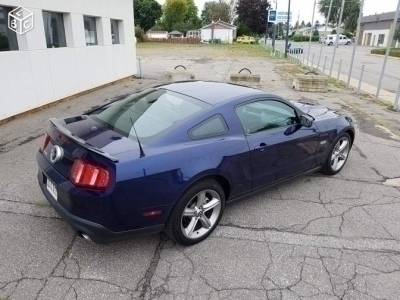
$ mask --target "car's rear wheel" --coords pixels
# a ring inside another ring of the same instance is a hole
[[[323,173],[329,175],[334,175],[341,171],[345,164],[348,158],[349,153],[351,148],[351,139],[348,133],[343,133],[336,139],[334,145],[329,153],[322,170]]]
[[[220,185],[213,180],[209,179],[198,182],[186,191],[178,201],[172,211],[165,229],[166,233],[176,242],[183,245],[192,245],[200,242],[207,238],[214,230],[218,224],[222,216],[225,206],[225,197],[224,192]]]
[[[331,42],[328,44],[329,46],[333,45],[333,42]]]

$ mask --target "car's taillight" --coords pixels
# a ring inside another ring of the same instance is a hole
[[[109,172],[105,169],[101,167],[93,165],[87,162],[85,162],[79,159],[76,159],[72,167],[70,174],[70,179],[72,183],[78,186],[86,188],[97,189],[104,189],[108,187],[109,181]]]
[[[48,132],[46,132],[41,141],[40,150],[43,151],[46,147],[49,141],[50,141],[50,136],[46,133]]]

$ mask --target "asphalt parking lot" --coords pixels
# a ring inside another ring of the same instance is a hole
[[[352,109],[346,101],[355,95],[335,89],[325,94],[298,93],[280,77],[276,69],[276,60],[240,53],[225,55],[203,47],[186,49],[139,46],[138,55],[141,59],[143,78],[123,81],[13,121],[0,126],[0,299],[272,299],[354,300],[359,299],[399,299],[400,281],[400,190],[389,184],[391,179],[399,177],[400,139],[385,128],[377,125],[361,113]],[[227,81],[230,75],[245,67],[262,76],[259,87],[292,99],[303,99],[328,106],[352,117],[357,125],[356,141],[346,165],[340,174],[332,177],[315,174],[299,178],[229,207],[216,231],[206,241],[191,247],[182,247],[174,244],[163,234],[155,235],[107,245],[98,245],[77,237],[73,231],[53,210],[42,195],[36,183],[36,167],[35,155],[48,118],[69,116],[115,97],[161,82],[163,70],[182,64],[196,74],[196,78]],[[393,119],[399,118],[394,112]]]

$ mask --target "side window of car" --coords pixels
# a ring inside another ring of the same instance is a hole
[[[228,128],[224,119],[221,115],[217,114],[203,121],[190,129],[188,132],[190,138],[195,140],[200,139],[213,137],[223,135],[227,133],[228,132]]]
[[[263,100],[253,102],[237,107],[236,112],[241,122],[246,134],[250,134],[280,127],[286,127],[290,125],[297,124],[299,121],[295,109],[288,105],[282,102],[274,100]]]

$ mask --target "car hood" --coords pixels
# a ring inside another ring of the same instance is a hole
[[[112,156],[117,158],[122,155],[125,155],[130,152],[133,157],[139,157],[140,153],[138,142],[135,140],[127,137],[109,128],[90,116],[83,115],[81,116],[58,120],[58,123],[67,130],[73,138],[80,141],[81,143],[90,147],[95,148]]]
[[[308,102],[292,101],[290,102],[303,112],[311,116],[316,120],[335,118],[339,117],[340,115],[339,113],[321,105],[316,105]]]

